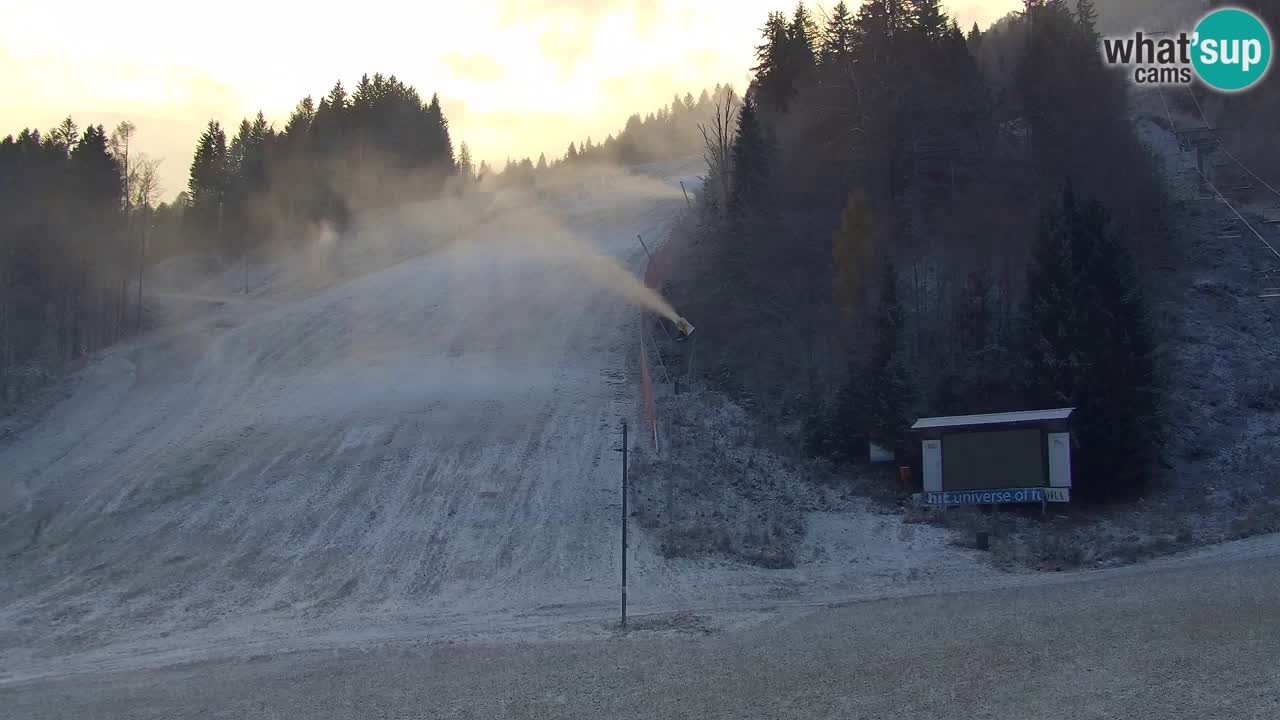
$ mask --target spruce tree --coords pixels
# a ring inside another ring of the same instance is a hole
[[[1096,201],[1078,204],[1070,189],[1065,190],[1061,208],[1045,214],[1028,280],[1025,339],[1027,401],[1038,407],[1074,406],[1073,431],[1078,449],[1073,453],[1073,485],[1080,500],[1096,502],[1136,496],[1144,487],[1158,438],[1156,372],[1149,320],[1131,257],[1110,226],[1108,212]]]
[[[460,146],[458,158],[458,171],[465,179],[475,179],[476,175],[476,169],[467,143],[463,142]]]
[[[870,441],[893,452],[900,458],[910,455],[910,429],[916,395],[903,355],[903,340],[905,317],[897,292],[897,273],[891,260],[885,260],[879,300],[875,318],[875,334],[869,369],[865,376],[867,385],[864,392],[867,405],[867,436]]]
[[[742,217],[743,213],[758,211],[762,208],[768,186],[769,170],[769,150],[764,129],[761,124],[753,95],[748,95],[743,101],[738,114],[737,130],[731,150],[731,167],[730,204],[736,217]]]
[[[1097,19],[1098,15],[1095,5],[1094,0],[1077,0],[1076,20],[1088,39],[1092,42],[1096,43],[1099,38],[1097,30]]]
[[[931,41],[937,41],[943,38],[949,28],[950,20],[942,9],[940,0],[908,0],[907,13],[908,23],[912,30]]]
[[[199,139],[190,170],[188,187],[191,206],[190,218],[198,235],[208,242],[216,239],[216,234],[219,230],[229,178],[228,152],[226,135],[219,123],[211,120]]]
[[[285,126],[284,135],[292,140],[296,140],[302,137],[308,132],[315,117],[316,111],[312,97],[308,95],[296,105]]]
[[[789,28],[786,16],[779,12],[771,12],[763,29],[764,43],[756,48],[756,54],[758,63],[753,69],[759,90],[760,99],[771,107],[785,112],[790,102],[794,87],[789,65]]]
[[[816,49],[817,29],[811,15],[801,1],[798,3],[786,33],[786,56],[789,72],[793,86],[805,82],[816,67]]]
[[[976,53],[980,46],[983,38],[983,34],[979,27],[977,22],[975,20],[966,38],[966,41],[972,53]]]
[[[820,66],[826,76],[833,77],[843,73],[848,70],[856,49],[856,30],[854,19],[845,3],[841,0],[834,7],[823,34],[820,54]]]

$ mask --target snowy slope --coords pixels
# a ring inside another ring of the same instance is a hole
[[[668,174],[661,182],[611,175],[500,204],[488,220],[446,246],[299,298],[296,279],[256,291],[254,303],[231,303],[106,354],[87,369],[72,395],[33,427],[0,446],[0,575],[0,680],[120,663],[177,661],[203,655],[410,637],[456,636],[605,617],[615,608],[619,570],[618,421],[637,412],[634,383],[623,371],[636,346],[638,313],[618,276],[580,258],[586,248],[634,274],[643,263],[636,233],[658,242],[684,201],[676,181],[696,173],[696,163],[652,169]],[[939,576],[954,578],[989,572],[972,555],[946,545],[939,530],[902,531],[897,519],[867,513],[815,521],[815,541],[830,547],[823,564],[775,573],[725,562],[665,563],[641,537],[632,544],[632,601],[639,610],[658,611],[698,606],[751,607],[801,585],[814,597],[852,589],[861,594]]]

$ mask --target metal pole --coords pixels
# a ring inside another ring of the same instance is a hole
[[[142,307],[143,295],[143,285],[145,266],[146,253],[148,245],[150,222],[143,227],[143,233],[139,255],[138,272],[137,305],[136,309],[137,321],[137,330],[141,331],[142,325],[142,319],[143,311]]]
[[[648,250],[647,246],[644,243],[641,235],[637,233],[637,237],[648,258],[651,263],[653,259],[652,256]]]
[[[682,180],[681,179],[680,185],[686,201],[687,206],[691,208],[691,202],[688,195]]]
[[[622,447],[622,532],[621,540],[622,552],[621,621],[621,626],[626,627],[627,611],[627,474],[628,442],[628,429],[625,419],[622,425],[623,442]]]

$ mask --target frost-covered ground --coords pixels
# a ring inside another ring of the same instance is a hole
[[[594,633],[615,611],[619,580],[619,423],[637,412],[635,380],[626,373],[639,330],[633,276],[643,258],[635,234],[658,243],[684,202],[676,180],[691,180],[697,161],[646,169],[658,179],[607,174],[526,195],[493,197],[478,222],[453,225],[448,242],[424,242],[419,235],[441,234],[439,221],[403,216],[364,226],[354,241],[326,250],[323,273],[305,257],[254,271],[248,297],[235,291],[242,278],[233,266],[202,285],[184,280],[176,268],[155,302],[187,302],[177,321],[99,356],[65,388],[65,397],[0,440],[0,682],[82,671],[414,638],[518,637]],[[976,554],[947,545],[943,533],[852,506],[808,517],[800,564],[777,572],[718,557],[666,561],[638,526],[632,536],[630,599],[637,614],[707,610],[726,623],[783,599],[795,602],[925,591],[934,584],[994,576]],[[587,250],[614,259],[617,266],[582,261]]]
[[[1093,512],[1075,512],[1043,521],[1032,514],[1008,512],[986,517],[973,510],[953,510],[942,521],[956,530],[957,542],[971,544],[976,529],[991,532],[991,550],[998,564],[1052,570],[1130,563],[1195,547],[1280,531],[1280,478],[1273,455],[1280,442],[1280,380],[1275,376],[1280,357],[1280,299],[1258,297],[1264,285],[1260,272],[1280,267],[1280,261],[1201,181],[1193,152],[1182,151],[1168,121],[1180,129],[1201,127],[1204,123],[1185,91],[1136,91],[1132,94],[1135,128],[1163,171],[1169,199],[1170,253],[1158,261],[1146,291],[1161,342],[1157,349],[1163,380],[1164,445],[1153,485],[1142,501]],[[1272,246],[1280,249],[1280,225],[1260,223],[1260,217],[1280,202],[1280,198],[1246,176],[1240,168],[1220,153],[1209,153],[1205,169],[1211,180]]]

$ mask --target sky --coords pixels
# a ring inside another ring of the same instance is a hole
[[[112,126],[127,118],[137,126],[135,149],[159,160],[165,199],[185,188],[191,155],[201,130],[211,118],[234,130],[240,119],[261,110],[280,129],[299,99],[310,94],[318,100],[340,79],[350,91],[363,73],[394,74],[427,97],[439,93],[456,149],[465,141],[476,158],[501,167],[507,157],[561,156],[569,143],[618,131],[632,112],[650,113],[680,95],[727,81],[741,90],[747,84],[760,29],[769,11],[794,9],[790,0],[567,0],[365,1],[253,2],[231,0],[198,8],[217,8],[216,19],[196,16],[191,5],[170,0],[138,0],[124,7],[66,0],[56,5],[58,21],[0,23],[0,83],[6,99],[0,106],[0,136],[32,127],[48,130],[70,114],[82,128],[90,123]],[[1021,5],[1021,0],[957,0],[947,6],[963,27],[987,24]],[[820,18],[835,2],[806,3]]]

